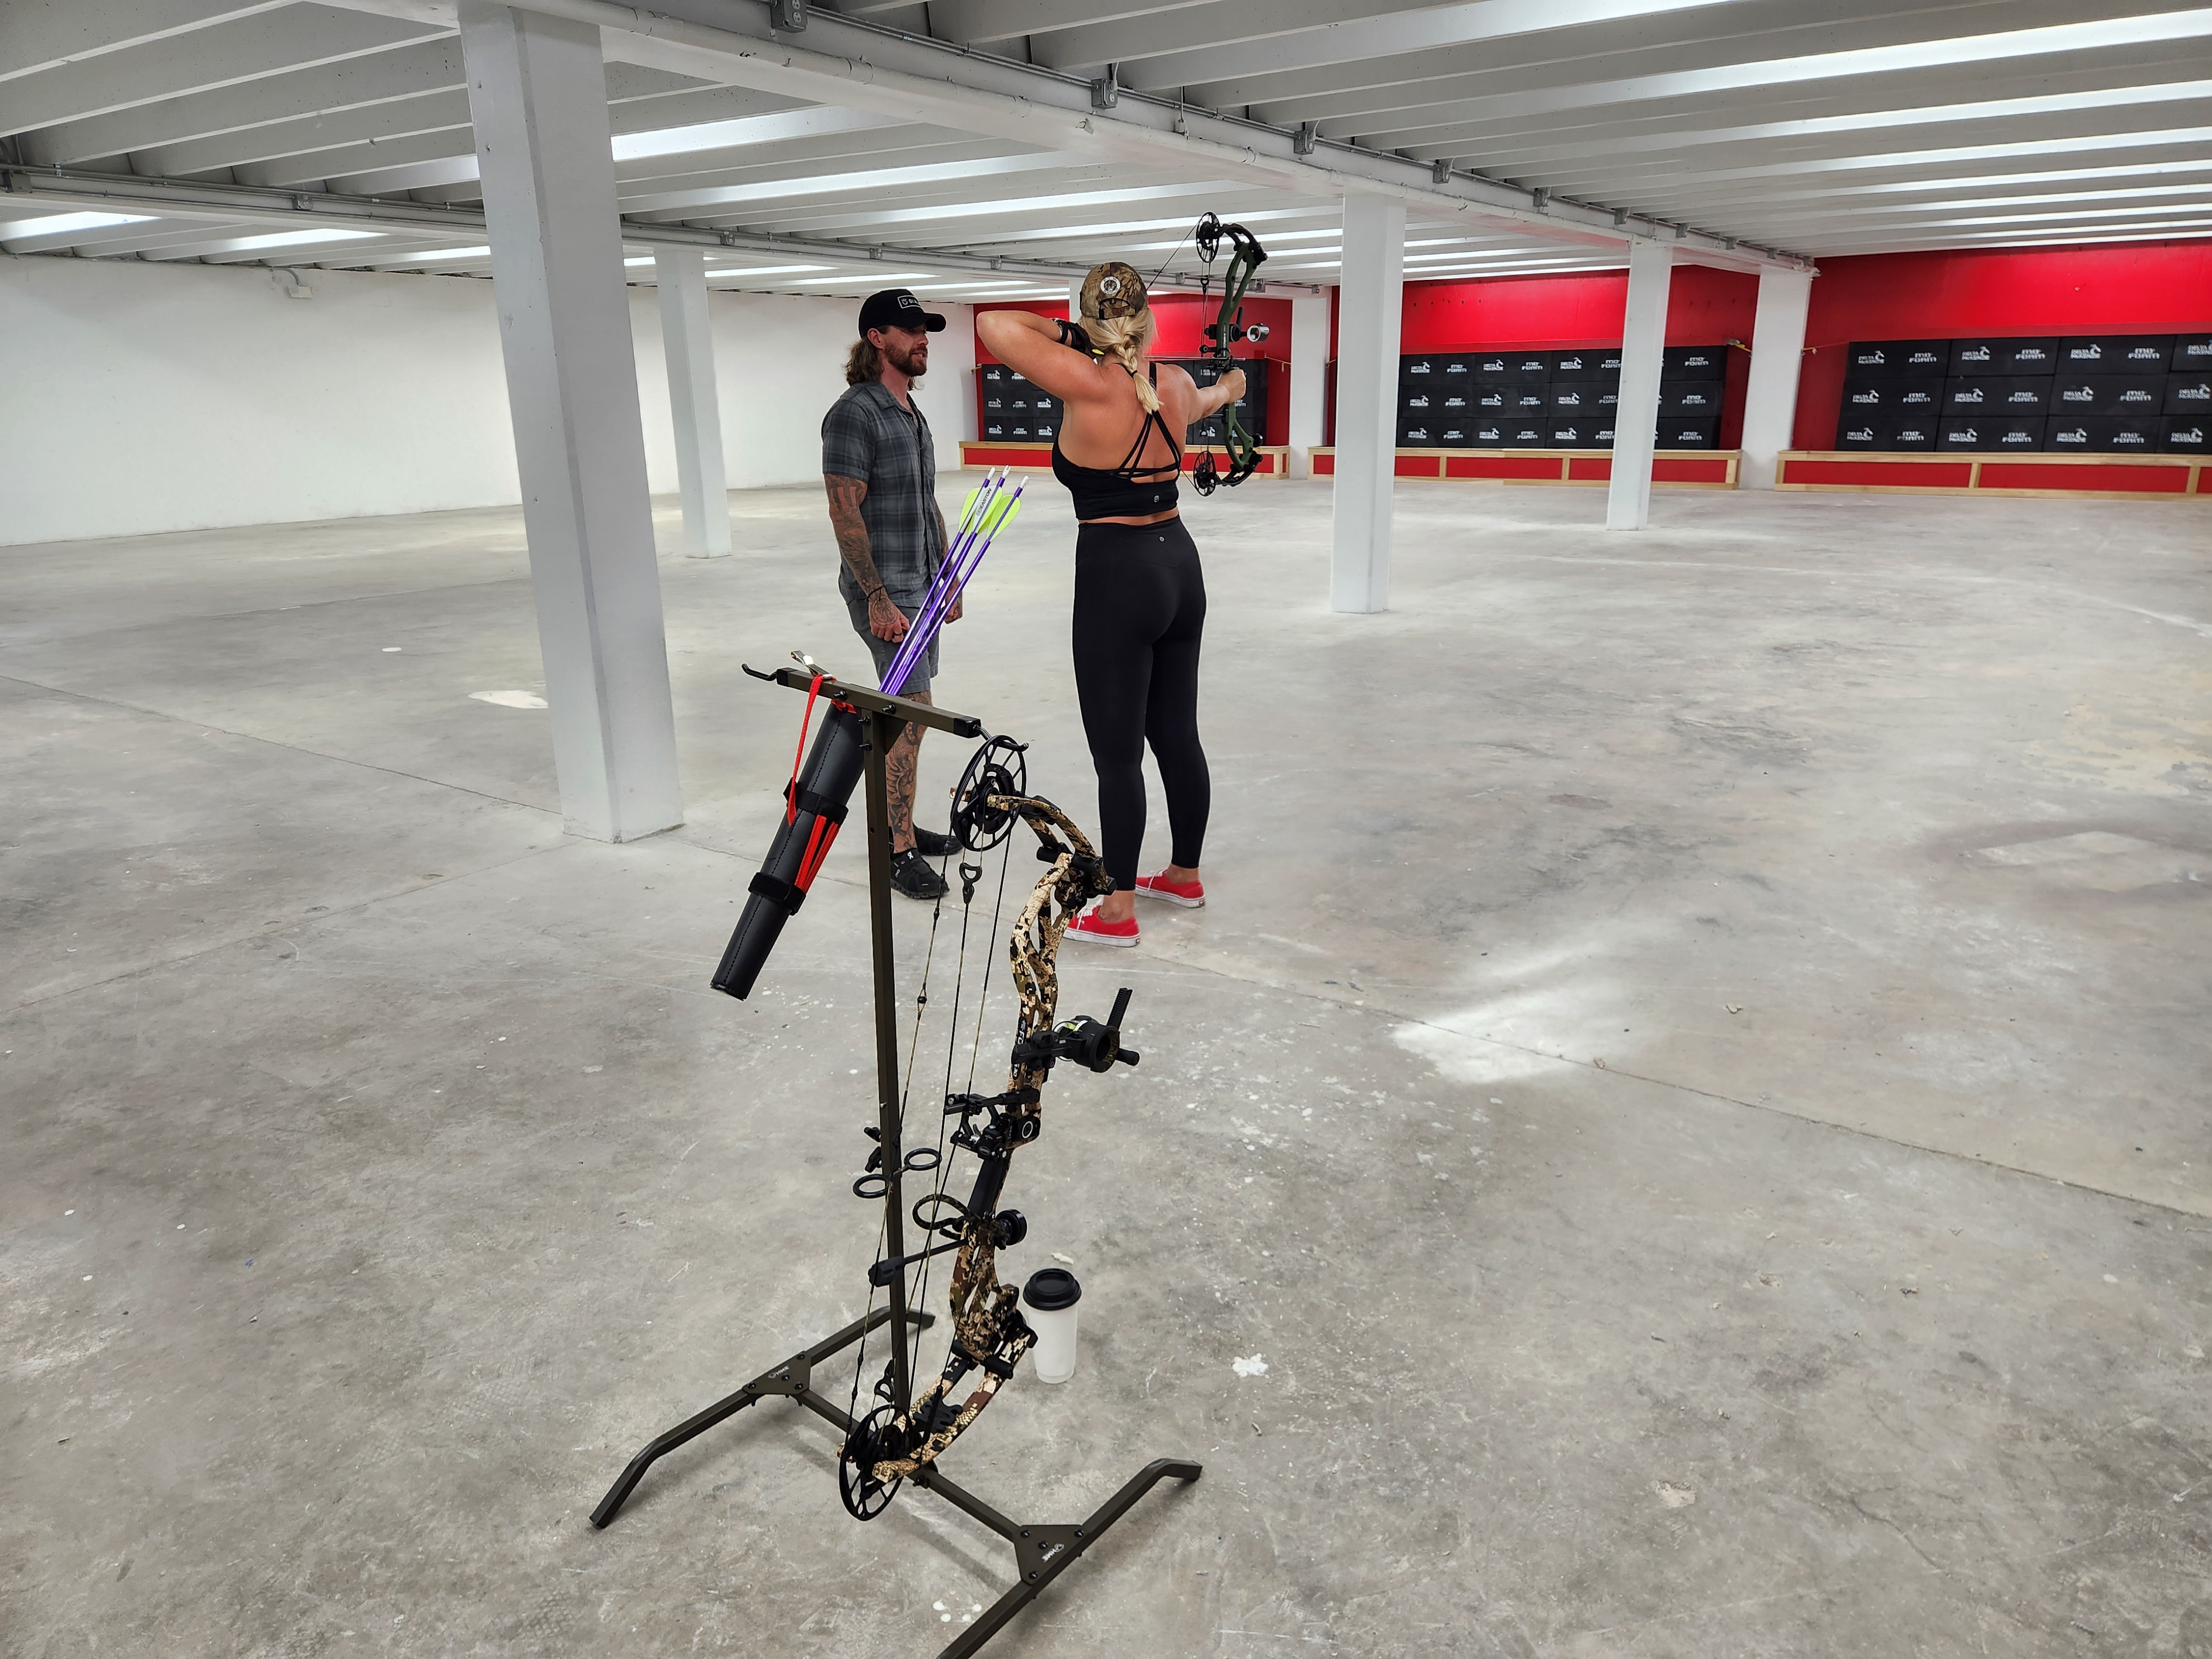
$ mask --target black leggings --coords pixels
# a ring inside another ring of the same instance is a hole
[[[1073,665],[1084,726],[1098,777],[1102,855],[1117,891],[1134,888],[1147,812],[1141,756],[1148,740],[1158,764],[1167,801],[1175,865],[1198,866],[1210,808],[1210,777],[1197,726],[1198,669],[1206,601],[1199,555],[1180,518],[1152,525],[1085,524],[1079,526],[1073,611]]]

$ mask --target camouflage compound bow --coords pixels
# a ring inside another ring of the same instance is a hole
[[[1092,844],[1058,806],[1023,792],[1018,746],[996,738],[980,750],[955,795],[952,833],[969,854],[997,846],[1022,822],[1038,836],[1038,858],[1050,865],[1030,894],[1011,930],[1007,957],[1020,1008],[1007,1088],[997,1095],[950,1091],[950,1051],[943,1117],[959,1121],[951,1144],[975,1156],[981,1166],[965,1202],[945,1191],[949,1159],[917,1149],[903,1167],[937,1170],[934,1189],[916,1201],[911,1214],[924,1238],[939,1240],[905,1258],[880,1261],[871,1272],[872,1285],[880,1288],[913,1261],[957,1250],[949,1290],[952,1333],[947,1360],[935,1381],[902,1413],[896,1404],[889,1366],[875,1393],[883,1402],[855,1424],[840,1453],[840,1486],[848,1510],[862,1520],[883,1512],[903,1480],[933,1462],[975,1421],[1036,1340],[1019,1310],[1019,1290],[996,1275],[996,1251],[1020,1243],[1029,1228],[1020,1211],[998,1207],[1013,1152],[1039,1138],[1042,1089],[1057,1060],[1072,1060],[1099,1073],[1139,1057],[1120,1046],[1121,1025],[1131,994],[1123,988],[1105,1024],[1085,1016],[1056,1024],[1056,954],[1066,927],[1085,905],[1112,887]],[[971,899],[981,867],[963,860],[963,903]],[[881,1195],[873,1163],[854,1188],[863,1196]],[[954,1397],[972,1374],[980,1374],[963,1400]],[[853,1391],[856,1407],[865,1344]]]
[[[1207,355],[1216,365],[1217,380],[1234,369],[1231,348],[1240,340],[1265,338],[1264,327],[1248,331],[1242,323],[1242,305],[1258,268],[1268,257],[1258,238],[1240,224],[1224,223],[1209,211],[1199,222],[1193,237],[1200,258],[1211,266],[1225,236],[1231,244],[1231,254],[1223,275],[1223,289],[1218,317],[1203,330]],[[1231,463],[1226,475],[1217,472],[1211,450],[1202,451],[1193,470],[1192,483],[1201,495],[1210,495],[1219,484],[1235,488],[1255,472],[1259,460],[1259,441],[1242,423],[1236,403],[1224,405],[1224,436]]]

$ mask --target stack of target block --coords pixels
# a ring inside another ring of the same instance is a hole
[[[1492,448],[1576,450],[1612,448],[1620,375],[1619,348],[1406,355],[1400,361],[1397,447],[1405,449]],[[1661,450],[1716,450],[1725,381],[1725,346],[1666,348],[1663,356],[1656,445]]]
[[[1398,374],[1395,472],[1399,477],[1487,480],[1518,483],[1603,484],[1609,482],[1621,368],[1620,347],[1580,349],[1502,349],[1402,355]],[[1723,489],[1735,487],[1739,456],[1718,447],[1729,347],[1667,347],[1663,352],[1653,479],[1659,483]],[[1334,451],[1315,451],[1316,474],[1334,471]]]
[[[1777,481],[1784,488],[1957,493],[2180,496],[2207,494],[2204,460],[2212,441],[2212,334],[2038,337],[1861,342],[1850,345],[1834,453],[1786,453]],[[2045,458],[2014,464],[2007,457]]]

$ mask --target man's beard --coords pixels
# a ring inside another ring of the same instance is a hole
[[[886,349],[882,353],[884,361],[917,384],[927,370],[927,346],[918,347],[902,354]]]

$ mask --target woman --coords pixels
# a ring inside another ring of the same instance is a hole
[[[1198,554],[1176,507],[1184,431],[1244,393],[1241,369],[1202,391],[1182,369],[1151,363],[1147,353],[1156,329],[1142,278],[1130,265],[1114,261],[1092,269],[1080,290],[1081,326],[1017,310],[983,312],[975,319],[979,339],[996,358],[1061,401],[1064,410],[1052,457],[1055,477],[1071,489],[1079,523],[1073,614],[1073,659],[1081,714],[1099,781],[1101,852],[1115,889],[1071,924],[1067,937],[1128,947],[1139,941],[1133,898],[1139,893],[1188,908],[1205,902],[1198,865],[1210,805],[1210,779],[1197,728],[1197,678],[1206,597]],[[1172,836],[1172,862],[1155,875],[1137,875],[1146,812],[1141,755],[1148,740],[1162,777]]]

